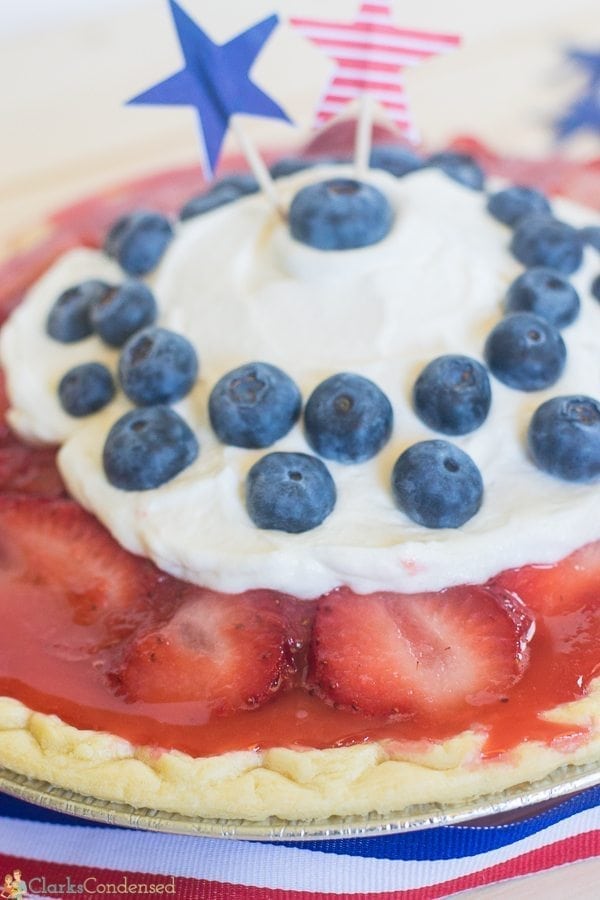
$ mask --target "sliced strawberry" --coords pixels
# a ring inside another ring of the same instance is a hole
[[[290,652],[284,611],[277,595],[264,591],[252,591],[239,595],[223,595],[204,589],[190,587],[188,597],[165,625],[133,640],[123,667],[113,680],[118,690],[132,700],[155,702],[196,701],[214,714],[223,715],[239,709],[252,709],[264,703],[277,691],[290,667]]]
[[[65,488],[56,466],[56,451],[52,448],[37,448],[26,446],[15,440],[5,446],[0,446],[0,493],[9,493],[31,494],[48,497],[58,497],[65,496]]]
[[[0,495],[0,590],[10,589],[11,585],[28,585],[44,589],[37,592],[48,597],[48,605],[58,608],[65,600],[69,619],[77,625],[86,626],[101,622],[107,625],[114,620],[124,621],[143,605],[157,577],[153,566],[122,549],[96,519],[70,500],[55,500],[13,495]]]
[[[313,632],[312,659],[309,680],[322,697],[337,706],[376,716],[405,715],[442,712],[466,703],[478,705],[498,699],[522,674],[526,663],[527,643],[532,631],[532,620],[524,606],[511,597],[479,586],[463,586],[436,593],[409,595],[386,593],[357,596],[345,588],[334,592],[319,601]]]
[[[573,612],[583,607],[593,605],[598,607],[600,599],[600,541],[583,547],[556,564],[548,565],[532,565],[505,572],[494,579],[491,583],[517,596],[535,612],[547,615],[554,615]]]
[[[65,488],[56,466],[56,450],[52,448],[41,448],[28,446],[20,442],[10,428],[6,420],[6,412],[9,406],[9,402],[6,390],[4,375],[0,368],[0,494],[5,492],[33,494],[51,497],[65,496]]]
[[[0,370],[0,445],[13,440],[13,435],[8,425],[6,418],[6,414],[9,407],[9,401],[6,389],[5,377],[1,368]]]

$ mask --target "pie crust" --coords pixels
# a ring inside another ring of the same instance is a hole
[[[416,804],[453,803],[503,791],[515,785],[528,785],[567,765],[580,765],[600,760],[600,679],[595,680],[586,698],[558,707],[544,717],[551,721],[589,728],[584,739],[549,745],[539,742],[524,742],[497,758],[485,759],[481,753],[484,736],[469,731],[437,745],[395,748],[392,743],[369,743],[326,750],[295,750],[276,748],[262,752],[235,752],[199,759],[177,751],[165,751],[152,747],[136,747],[115,735],[75,729],[54,716],[33,712],[13,698],[0,698],[0,764],[12,771],[96,798],[189,816],[259,821],[275,816],[285,820],[317,820],[340,816],[401,812]]]

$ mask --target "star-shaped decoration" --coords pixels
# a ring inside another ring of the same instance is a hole
[[[336,65],[316,111],[315,125],[322,125],[343,112],[347,104],[366,94],[374,98],[384,109],[399,129],[411,140],[417,140],[417,132],[414,126],[406,98],[403,71],[407,67],[417,65],[433,56],[455,49],[461,43],[458,35],[410,30],[397,27],[393,22],[391,4],[382,2],[362,2],[355,20],[350,23],[293,17],[289,24],[325,52]]]
[[[567,110],[564,115],[559,118],[555,124],[556,133],[559,140],[564,140],[576,132],[585,130],[594,132],[600,135],[600,51],[596,52],[576,50],[570,50],[567,57],[587,74],[587,84],[583,95],[576,99]]]
[[[291,121],[283,109],[250,79],[249,72],[261,50],[279,21],[277,16],[273,15],[254,25],[222,45],[214,43],[196,22],[173,0],[168,0],[185,62],[184,68],[130,100],[128,104],[139,104],[195,107],[199,117],[205,175],[211,178],[217,164],[231,117],[236,114],[245,114]]]

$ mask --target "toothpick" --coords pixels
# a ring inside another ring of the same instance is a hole
[[[356,128],[355,147],[355,156],[354,161],[357,178],[363,176],[368,171],[371,151],[373,122],[374,116],[374,99],[370,93],[363,93],[360,99],[360,103]]]
[[[266,165],[246,131],[240,123],[237,116],[233,116],[231,120],[231,126],[243,154],[261,189],[269,201],[282,218],[286,218],[287,213],[279,198],[275,183]]]

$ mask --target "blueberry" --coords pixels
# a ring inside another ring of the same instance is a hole
[[[512,186],[490,195],[487,204],[487,208],[491,215],[504,224],[513,227],[524,217],[533,214],[551,214],[550,204],[546,196],[541,192],[531,187],[519,186]]]
[[[528,430],[528,444],[533,460],[540,469],[559,478],[576,482],[588,482],[600,477],[600,403],[591,397],[574,395],[555,397],[542,404],[533,415]]]
[[[422,159],[411,150],[406,147],[390,144],[386,144],[373,147],[370,158],[370,167],[374,169],[381,169],[397,177],[401,177],[422,168],[424,164]]]
[[[592,247],[600,252],[600,226],[588,226],[581,229],[579,233],[584,243],[585,244]]]
[[[83,417],[98,411],[107,405],[113,399],[115,388],[111,373],[105,366],[99,363],[93,362],[79,365],[71,369],[64,375],[59,384],[58,391],[60,401],[63,408],[69,415],[76,417]]]
[[[487,339],[484,352],[486,361],[491,371],[498,379],[509,387],[525,391],[533,391],[551,386],[561,376],[566,360],[566,347],[558,330],[544,319],[530,313],[516,313],[508,316],[494,327]]]
[[[153,293],[143,282],[131,280],[108,291],[93,304],[90,310],[90,317],[93,329],[108,346],[120,347],[134,334],[140,329],[153,323],[157,315],[157,306]]]
[[[209,416],[214,431],[223,443],[246,448],[261,448],[269,446],[288,432],[299,416],[301,407],[301,394],[295,383],[279,368],[263,362],[254,362],[242,366],[228,373],[217,382],[209,397]]]
[[[307,186],[300,190],[293,199],[289,213],[289,222],[293,237],[303,243],[321,250],[345,250],[369,246],[383,239],[390,231],[393,221],[392,208],[384,195],[374,187],[348,178],[336,178]]]
[[[394,466],[392,476],[392,490],[397,505],[412,520],[429,528],[457,528],[474,516],[480,508],[483,495],[483,482],[478,467],[467,454],[449,442],[442,440],[429,440],[412,445],[400,455]]]
[[[578,231],[570,225],[543,214],[536,214],[525,217],[518,223],[511,242],[510,248],[514,256],[526,267],[544,266],[554,269],[565,276],[576,271],[581,264],[583,256],[583,241]]]
[[[52,338],[63,343],[71,343],[79,341],[92,334],[93,330],[90,317],[91,306],[102,300],[112,289],[110,285],[100,280],[88,280],[74,286],[61,293],[50,310],[46,323],[46,331]]]
[[[491,402],[491,392],[489,379],[486,370],[479,362],[466,356],[454,355],[444,355],[435,359],[426,366],[415,382],[413,393],[413,402],[416,413],[423,422],[433,429],[449,435],[462,435],[477,429],[487,417]]]
[[[288,157],[284,157],[276,161],[269,169],[272,178],[276,179],[292,175],[310,168],[315,165],[314,160],[307,159],[306,157],[299,157],[292,156]]]
[[[208,190],[190,199],[182,208],[180,212],[180,220],[186,220],[204,214],[212,210],[235,201],[241,197],[255,193],[260,189],[255,177],[247,173],[229,176],[218,181]]]
[[[299,172],[318,166],[350,165],[353,157],[344,155],[319,155],[308,157],[285,157],[275,162],[269,169],[271,176],[275,179],[290,176]]]
[[[174,235],[173,229],[169,221],[164,215],[154,212],[139,211],[123,216],[117,220],[110,230],[105,241],[104,250],[110,257],[115,259],[127,274],[134,277],[145,276],[157,266]]]
[[[103,466],[108,481],[114,486],[123,490],[132,491],[153,489],[169,481],[196,459],[199,449],[197,439],[185,421],[171,408],[164,406],[155,406],[150,408],[132,410],[117,420],[110,430],[105,443],[103,453]]]
[[[426,165],[439,168],[452,179],[465,186],[474,190],[483,190],[485,183],[485,177],[482,169],[470,155],[452,151],[445,151],[434,154],[427,159]]]
[[[600,275],[598,275],[593,281],[590,289],[593,297],[600,302]]]
[[[263,529],[272,529],[293,533],[301,533],[320,525],[333,509],[336,501],[336,489],[333,479],[325,465],[317,458],[304,453],[274,452],[261,458],[249,471],[246,483],[246,503],[248,512],[254,524]]]
[[[150,327],[136,333],[125,345],[119,359],[119,378],[125,394],[136,404],[142,406],[173,402],[185,396],[194,384],[198,371],[198,361],[194,348],[185,337],[162,328]]]
[[[345,463],[358,463],[369,459],[379,452],[390,437],[393,421],[393,412],[389,400],[379,387],[367,378],[351,373],[339,373],[327,379],[317,386],[309,398],[305,410],[305,427],[308,440],[314,450],[323,457]]]
[[[544,267],[533,267],[522,274],[513,282],[508,291],[505,306],[507,312],[531,312],[543,318],[555,327],[562,328],[573,322],[579,314],[580,304],[579,295],[570,282],[554,270]]]

